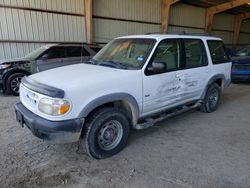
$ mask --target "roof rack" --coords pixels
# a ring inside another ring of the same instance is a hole
[[[178,34],[180,35],[186,35],[199,36],[212,36],[208,33],[188,33],[184,31],[183,31]]]
[[[98,45],[98,43],[91,43],[91,44],[84,42],[59,42],[54,44],[61,45]]]
[[[183,35],[198,36],[213,36],[208,33],[188,33],[184,31],[183,31],[178,33],[170,32],[164,32],[166,33],[156,32],[146,33],[146,35],[157,34],[170,34]]]

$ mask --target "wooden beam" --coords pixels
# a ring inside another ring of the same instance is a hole
[[[250,12],[247,13],[239,14],[235,16],[234,32],[233,35],[233,48],[235,49],[238,42],[239,37],[240,33],[241,25],[244,19],[246,19],[250,18]]]
[[[249,3],[249,0],[232,0],[229,2],[223,3],[218,5],[207,8],[206,13],[206,17],[205,32],[210,33],[212,29],[214,15],[218,13],[223,12],[230,9],[243,5]]]
[[[162,33],[166,33],[168,29],[169,21],[169,14],[171,5],[176,3],[180,1],[181,0],[162,0],[162,8],[161,12],[162,10],[161,17],[161,31]]]
[[[93,1],[91,0],[85,0],[85,25],[86,35],[86,39],[87,43],[90,43],[90,45],[93,41],[93,12],[92,14],[93,8],[92,10],[93,5]]]

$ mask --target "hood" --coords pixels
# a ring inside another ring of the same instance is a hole
[[[0,64],[4,64],[8,63],[9,64],[10,63],[11,64],[19,62],[23,62],[30,61],[30,59],[24,58],[17,58],[13,59],[5,60],[0,60]]]
[[[231,58],[232,62],[232,63],[243,64],[250,64],[250,56],[240,57],[242,56],[236,56]]]
[[[42,72],[35,74],[31,75],[30,78],[38,82],[43,84],[61,89],[65,91],[69,91],[76,88],[84,86],[86,88],[95,86],[96,87],[102,87],[103,83],[112,85],[112,82],[115,82],[121,79],[127,79],[124,77],[130,77],[128,76],[137,70],[130,71],[132,70],[127,70],[111,68],[102,66],[87,64],[81,63],[83,64],[79,64],[61,67]]]

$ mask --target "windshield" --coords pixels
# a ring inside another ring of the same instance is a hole
[[[127,38],[125,39],[116,39],[107,44],[100,52],[93,57],[94,62],[98,65],[101,65],[119,68],[132,68],[137,69],[141,67],[145,62],[149,54],[155,43],[155,39],[139,39]]]
[[[49,46],[43,46],[33,51],[27,55],[26,54],[25,58],[30,59],[36,59],[37,58],[44,52],[51,47]]]
[[[237,56],[242,56],[242,57],[246,56],[250,56],[250,46],[246,47],[242,49],[237,52]]]

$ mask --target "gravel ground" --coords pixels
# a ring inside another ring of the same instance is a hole
[[[165,121],[145,130],[139,131],[132,131],[127,147],[120,153],[111,158],[103,160],[95,160],[88,157],[83,151],[79,150],[76,143],[72,144],[61,144],[57,145],[40,140],[36,138],[25,128],[21,128],[15,120],[13,109],[13,105],[18,98],[0,95],[0,187],[122,187],[207,187],[250,187],[250,85],[233,85],[223,94],[221,104],[216,112],[209,114],[205,114],[197,111],[189,112]]]

